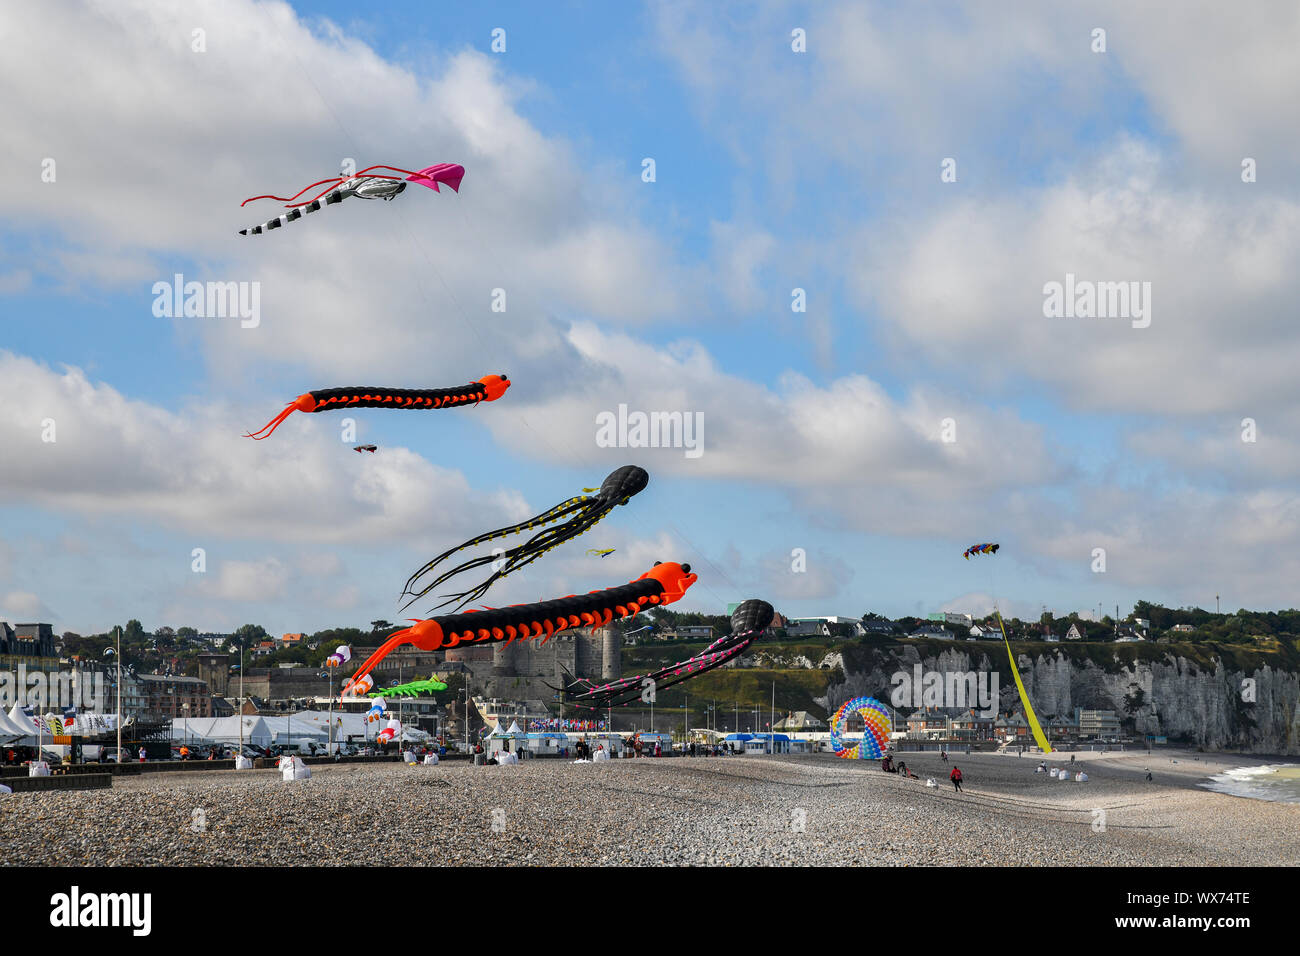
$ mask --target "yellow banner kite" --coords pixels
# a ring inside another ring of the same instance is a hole
[[[1027,719],[1034,737],[1041,750],[1045,753],[1051,753],[1052,749],[1037,719],[1018,671],[1018,665],[1010,647],[1003,622],[999,611],[995,608],[1004,640],[1008,653],[1012,672]]]

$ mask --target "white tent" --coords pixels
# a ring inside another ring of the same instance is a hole
[[[365,714],[335,711],[331,714],[327,711],[301,711],[283,720],[292,721],[292,731],[296,740],[300,729],[310,728],[313,733],[320,734],[316,739],[320,742],[328,742],[330,723],[334,726],[333,738],[336,743],[346,742],[348,738],[373,740],[382,725],[368,723],[365,718]]]
[[[25,746],[34,746],[36,742],[36,728],[33,718],[26,715],[23,710],[21,705],[16,703],[7,714],[0,710],[0,739],[8,738],[6,742],[19,744]]]
[[[313,742],[324,748],[330,738],[330,723],[334,724],[333,739],[336,744],[346,742],[350,737],[354,744],[365,740],[374,741],[383,724],[367,724],[364,714],[317,711],[303,711],[287,716],[251,715],[218,718],[173,718],[172,723],[172,740],[178,744],[184,742],[205,744],[218,742],[228,744],[237,743],[240,735],[239,720],[243,721],[243,741],[259,746],[307,746]],[[406,741],[425,742],[430,738],[427,733],[407,726],[405,730]]]
[[[172,739],[178,743],[204,743],[219,742],[227,744],[238,744],[241,736],[241,720],[243,742],[265,747],[272,743],[273,735],[264,718],[255,715],[235,716],[217,718],[173,718],[172,723]]]
[[[0,742],[11,744],[17,743],[25,745],[26,738],[31,738],[31,743],[35,744],[35,734],[29,720],[23,725],[13,720],[4,711],[0,709]]]

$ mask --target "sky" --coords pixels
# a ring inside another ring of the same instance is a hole
[[[489,604],[529,601],[622,584],[661,560],[689,562],[701,578],[678,608],[712,613],[757,596],[790,616],[936,613],[1127,613],[1136,600],[1225,609],[1294,607],[1300,531],[1300,322],[1300,127],[1300,8],[1289,2],[1181,3],[1179,17],[1126,3],[580,3],[384,4],[53,0],[0,12],[0,86],[6,105],[0,164],[0,619],[92,634],[126,621],[223,632],[251,622],[280,634],[398,619],[402,583],[434,553],[568,499],[624,463],[647,468],[650,486],[587,533],[492,589]],[[353,164],[417,169],[443,161],[466,167],[460,192],[409,188],[391,204],[350,200],[262,237],[237,232],[280,213],[274,200]],[[340,386],[447,387],[505,371],[514,384],[500,401],[448,411],[294,414],[265,442],[244,439],[303,391]],[[619,411],[681,413],[703,424],[699,447],[602,447],[597,421]],[[156,302],[179,273],[185,283],[239,283],[256,292],[256,315],[165,316]],[[1052,283],[1126,290],[1109,314],[1052,313]],[[967,545],[999,541],[997,557],[962,560]]]

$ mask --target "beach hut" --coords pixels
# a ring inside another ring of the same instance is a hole
[[[496,728],[487,739],[485,749],[490,756],[503,752],[518,753],[520,749],[526,749],[528,735],[521,730],[516,722],[512,722],[508,728],[503,730],[499,720]]]
[[[567,734],[556,732],[530,732],[525,734],[525,747],[532,755],[559,756],[565,748],[569,747],[569,738]]]
[[[637,736],[642,746],[642,755],[647,756],[653,756],[655,745],[658,744],[663,755],[671,754],[672,746],[672,740],[671,735],[657,732],[642,732]]]
[[[757,733],[750,736],[749,740],[744,743],[744,752],[748,754],[757,753],[761,754],[766,753],[782,754],[791,752],[791,742],[789,737],[784,734]]]
[[[722,741],[722,745],[731,751],[739,753],[744,751],[746,742],[752,739],[754,735],[742,733],[731,733],[724,737]]]
[[[583,737],[593,753],[602,745],[605,751],[612,756],[622,753],[626,747],[624,739],[621,734],[611,733],[584,734]]]

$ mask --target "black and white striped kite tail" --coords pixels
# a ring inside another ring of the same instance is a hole
[[[300,219],[305,215],[320,210],[323,205],[340,203],[353,192],[339,188],[330,191],[324,196],[302,206],[291,209],[285,214],[259,225],[240,230],[239,235],[258,235],[271,230],[279,228],[290,222]]]

